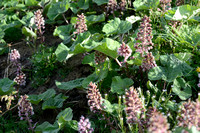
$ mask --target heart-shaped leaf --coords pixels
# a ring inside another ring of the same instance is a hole
[[[14,81],[7,78],[2,78],[4,79],[0,79],[0,96],[5,95],[7,95],[13,91],[14,91],[14,87],[12,87],[16,84],[15,83]]]
[[[86,78],[80,78],[78,79],[66,82],[60,82],[56,81],[56,86],[60,89],[67,90],[71,90],[75,88],[83,86],[82,85],[82,81]]]
[[[120,95],[125,94],[125,89],[128,89],[132,84],[133,86],[133,82],[134,83],[132,79],[128,78],[123,79],[119,76],[115,76],[114,78],[113,76],[111,87],[111,92],[116,93]]]

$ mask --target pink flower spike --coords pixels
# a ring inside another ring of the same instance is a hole
[[[199,83],[197,85],[200,89],[200,83]]]
[[[8,55],[10,55],[10,61],[13,62],[17,62],[18,59],[20,59],[20,55],[18,50],[14,49],[10,51],[12,52]]]

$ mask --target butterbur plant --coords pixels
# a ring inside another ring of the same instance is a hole
[[[107,56],[103,53],[98,51],[95,51],[95,61],[96,65],[100,64],[104,62],[105,62]]]
[[[136,40],[140,42],[137,42],[134,47],[136,48],[136,52],[139,52],[140,53],[142,57],[147,53],[149,52],[149,50],[153,49],[153,44],[151,39],[153,38],[152,34],[152,30],[150,22],[151,22],[150,18],[146,16],[144,16],[141,23],[140,24],[140,28],[138,33],[137,36]]]
[[[151,52],[149,54],[148,52],[146,56],[145,54],[145,56],[142,63],[141,67],[144,72],[150,70],[152,68],[157,66],[155,61],[154,57]]]
[[[197,86],[198,87],[200,88],[200,68],[199,66],[196,70],[198,75],[199,80]]]
[[[15,49],[10,51],[12,52],[9,54],[11,63],[12,63],[15,68],[16,66],[17,71],[16,74],[17,74],[14,80],[18,85],[23,86],[26,84],[26,77],[24,73],[22,72],[21,63],[19,62],[20,56],[19,51]]]
[[[28,96],[26,95],[22,96],[21,96],[20,100],[19,98],[18,107],[18,115],[20,118],[20,120],[26,120],[28,122],[30,130],[33,132],[34,128],[34,126],[32,126],[32,121],[30,117],[34,114],[32,105],[31,104],[29,100],[28,101]]]
[[[126,104],[125,102],[126,107],[125,109],[127,116],[127,123],[130,124],[136,124],[139,126],[139,130],[141,133],[143,129],[142,128],[142,123],[141,119],[142,115],[145,111],[144,106],[140,98],[139,99],[139,95],[135,88],[134,87],[130,87],[129,90],[126,91],[125,96],[126,100],[125,98]]]
[[[193,100],[192,102],[189,98],[188,102],[184,102],[180,108],[179,113],[177,118],[178,122],[178,126],[187,128],[191,129],[192,126],[195,126],[199,132],[200,130],[200,103],[198,98],[195,103]]]
[[[119,4],[118,8],[122,11],[126,10],[127,1],[125,0],[121,0],[121,2]]]
[[[95,113],[99,111],[100,110],[102,110],[102,99],[101,95],[99,91],[99,89],[97,89],[97,87],[95,83],[90,82],[89,86],[88,84],[87,96],[88,100],[88,104],[92,113],[93,112]]]
[[[87,31],[87,27],[84,14],[83,13],[80,15],[76,15],[78,16],[76,24],[75,23],[74,28],[77,30],[73,33],[75,34],[79,34],[84,32]]]
[[[164,116],[161,112],[157,111],[157,109],[151,107],[147,112],[147,131],[150,133],[170,133],[169,128],[169,124],[168,124],[166,116]]]
[[[162,9],[160,10],[165,13],[167,11],[171,9],[171,0],[160,0],[160,5]]]
[[[45,27],[45,21],[42,14],[42,10],[38,9],[40,10],[37,10],[34,14],[34,22],[36,26],[40,37],[41,37],[41,41],[44,42],[44,36],[43,35]]]
[[[184,4],[184,0],[176,0],[176,6],[180,6]]]
[[[20,55],[18,50],[14,49],[10,51],[12,52],[9,54],[10,58],[10,61],[15,64],[17,63],[20,58]]]
[[[78,123],[78,129],[79,133],[91,133],[95,130],[91,127],[91,124],[88,118],[86,118],[83,116],[81,116],[80,121]]]
[[[118,51],[117,51],[119,56],[123,56],[124,58],[124,59],[123,63],[127,62],[127,59],[131,56],[132,52],[132,51],[128,45],[126,45],[123,41],[121,45],[118,49]]]
[[[117,11],[118,7],[117,1],[115,0],[109,0],[107,6],[106,5],[107,14],[109,12],[113,14],[114,18],[115,16],[114,12]]]

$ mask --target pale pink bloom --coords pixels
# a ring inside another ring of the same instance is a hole
[[[78,123],[78,129],[79,133],[91,133],[95,130],[91,127],[91,124],[88,118],[86,118],[86,120],[84,116],[81,116],[80,121]]]
[[[10,51],[12,52],[8,55],[10,55],[10,61],[13,62],[17,62],[18,59],[20,59],[20,55],[18,50],[14,49]]]
[[[200,83],[199,83],[197,85],[200,89]]]

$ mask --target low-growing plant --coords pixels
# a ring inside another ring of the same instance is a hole
[[[121,133],[136,132],[141,133],[196,132],[200,131],[199,105],[200,71],[199,64],[200,50],[200,31],[199,33],[200,12],[199,1],[195,0],[137,0],[133,1],[129,0],[29,0],[2,0],[0,3],[0,55],[8,59],[8,61],[0,61],[0,68],[6,68],[2,79],[0,79],[0,97],[1,101],[0,116],[0,131],[5,132],[34,132],[38,133],[51,132],[78,132],[82,133],[103,132],[123,132]],[[34,47],[26,47],[32,51],[28,60],[26,60],[26,54],[20,54],[23,42],[16,43],[21,38],[21,33],[25,35],[22,38]],[[55,38],[55,43],[49,42]],[[49,43],[54,46],[49,48]],[[54,38],[49,41],[49,37]],[[7,57],[6,52],[10,52]],[[11,70],[14,74],[9,74]],[[24,60],[27,61],[25,65]]]

